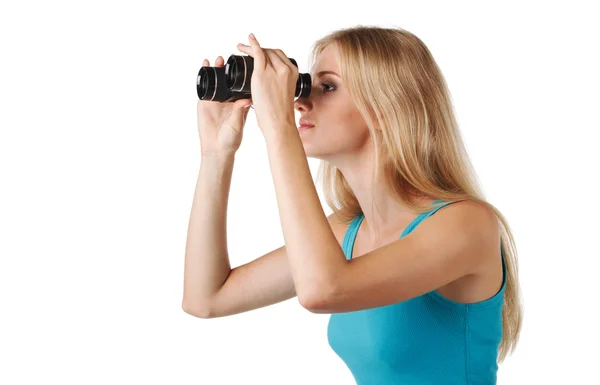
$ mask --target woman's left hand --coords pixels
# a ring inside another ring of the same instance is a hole
[[[251,79],[251,93],[253,106],[257,119],[257,123],[264,135],[269,135],[288,124],[296,128],[294,102],[296,86],[299,75],[298,69],[280,49],[267,49],[260,46],[254,35],[250,33],[249,38],[250,45],[238,44],[239,50],[253,57],[254,61],[254,67]]]

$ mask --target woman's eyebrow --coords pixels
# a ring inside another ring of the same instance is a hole
[[[338,74],[333,71],[321,71],[316,74],[316,77],[319,77],[326,74],[330,74],[334,75],[338,77],[341,77]]]

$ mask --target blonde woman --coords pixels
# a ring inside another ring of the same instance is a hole
[[[231,269],[226,246],[226,208],[235,153],[239,146],[250,100],[244,99],[231,103],[198,102],[198,115],[202,162],[190,219],[185,258],[185,284],[182,308],[188,313],[201,318],[222,317],[274,304],[297,296],[300,304],[311,312],[331,314],[328,329],[329,344],[349,368],[358,384],[495,384],[498,365],[517,345],[522,320],[516,248],[506,218],[484,198],[461,138],[444,76],[423,41],[403,29],[358,26],[335,31],[316,42],[311,57],[312,91],[308,97],[293,99],[298,70],[280,49],[264,49],[251,34],[248,45],[240,44],[237,49],[254,57],[255,65],[252,77],[252,101],[259,126],[265,138],[276,191],[285,245],[247,264]],[[306,157],[321,158],[321,173],[326,201],[334,213],[325,216],[312,180]],[[300,127],[296,127],[294,109],[301,113]],[[223,66],[221,56],[214,65]]]

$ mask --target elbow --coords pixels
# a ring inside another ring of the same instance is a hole
[[[325,314],[329,313],[328,309],[329,299],[328,291],[322,290],[315,292],[311,293],[307,293],[303,295],[299,295],[298,299],[302,307],[313,313],[318,314]]]
[[[194,306],[183,300],[181,305],[184,312],[197,318],[206,319],[212,318],[212,313],[208,307],[204,307]]]
[[[298,295],[298,300],[301,306],[306,309],[310,311],[312,311],[314,301],[310,298],[305,295]]]

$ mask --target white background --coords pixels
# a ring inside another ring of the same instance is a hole
[[[200,162],[195,83],[202,59],[241,53],[235,47],[253,31],[264,48],[279,48],[298,61],[300,72],[308,72],[308,52],[314,41],[335,29],[357,25],[399,26],[419,36],[431,50],[449,85],[462,133],[488,200],[507,217],[515,236],[519,253],[525,315],[519,347],[499,368],[498,384],[592,383],[597,377],[599,335],[597,325],[598,208],[597,199],[599,104],[598,14],[588,2],[562,2],[560,6],[542,2],[395,2],[373,1],[357,3],[306,1],[293,3],[180,1],[19,1],[0,5],[0,384],[354,384],[351,373],[326,343],[328,315],[309,313],[295,299],[231,317],[203,320],[188,315],[181,309],[184,253],[188,221]],[[232,267],[244,264],[284,244],[264,139],[251,109],[233,175],[228,216],[228,238]],[[320,161],[309,158],[314,177]]]

